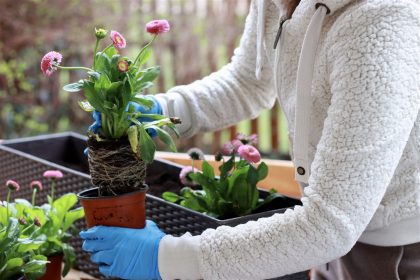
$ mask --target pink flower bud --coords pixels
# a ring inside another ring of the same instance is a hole
[[[36,181],[32,181],[30,184],[30,188],[35,189],[37,189],[37,191],[41,191],[43,190],[43,186],[41,182],[37,180]]]
[[[254,147],[250,145],[243,145],[238,148],[238,152],[239,156],[251,163],[257,163],[261,160],[261,156],[258,150]]]
[[[229,156],[233,154],[235,150],[235,148],[231,142],[228,142],[224,144],[221,150],[221,154],[225,156]]]
[[[41,223],[38,217],[35,217],[33,221],[36,226],[41,227]]]
[[[62,59],[62,55],[60,53],[53,51],[51,51],[44,55],[44,56],[41,61],[41,69],[45,76],[51,76],[51,74],[57,70],[57,66],[61,63]]]
[[[27,225],[27,223],[26,219],[25,219],[22,217],[18,219],[19,224],[23,225]]]
[[[6,183],[7,188],[12,191],[18,191],[20,188],[20,186],[16,181],[12,180],[8,180]]]
[[[112,41],[115,48],[119,50],[120,50],[126,47],[126,41],[125,39],[119,32],[115,31],[111,31],[110,33],[110,37]]]
[[[63,173],[61,171],[57,170],[48,170],[43,173],[43,177],[48,178],[55,179],[59,179],[63,177]]]
[[[179,178],[182,184],[188,186],[192,186],[197,185],[196,183],[191,180],[188,176],[191,173],[195,173],[200,172],[199,170],[195,168],[193,170],[192,166],[187,166],[183,167],[180,173]]]
[[[124,60],[122,60],[117,63],[117,67],[120,72],[127,72],[129,67],[128,62]]]
[[[235,153],[237,153],[239,148],[240,147],[244,145],[240,140],[236,139],[232,140],[231,142],[234,148]]]
[[[146,25],[146,31],[149,33],[157,35],[159,34],[168,32],[170,29],[170,25],[168,21],[166,20],[155,20],[148,22]]]

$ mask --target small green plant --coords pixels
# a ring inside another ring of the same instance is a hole
[[[216,161],[223,161],[219,168],[220,176],[216,176],[213,167],[204,159],[202,163],[202,171],[197,170],[194,166],[194,160],[201,159],[198,155],[197,149],[189,153],[192,159],[192,166],[187,166],[182,169],[180,175],[180,180],[184,185],[188,185],[181,190],[180,195],[172,192],[165,192],[162,197],[167,201],[178,203],[183,206],[216,218],[221,218],[246,215],[269,202],[276,197],[275,191],[272,190],[266,198],[260,198],[257,184],[267,176],[268,172],[268,167],[263,161],[257,166],[256,164],[261,160],[260,152],[252,145],[254,142],[249,141],[241,135],[236,139],[228,143],[223,147],[222,152],[216,155]],[[229,156],[226,162],[223,156]]]
[[[27,222],[23,220],[18,221],[16,218],[12,217],[7,220],[0,222],[0,279],[5,280],[18,279],[16,277],[25,276],[25,279],[32,280],[37,279],[45,273],[46,265],[48,261],[46,257],[37,253],[37,249],[44,244],[45,239],[35,233],[39,230],[35,224]],[[4,218],[6,213],[5,208],[0,205],[0,215]]]
[[[71,209],[77,204],[77,196],[71,192],[56,199],[54,197],[56,181],[63,177],[62,172],[55,170],[44,171],[44,177],[50,181],[51,189],[51,193],[47,197],[48,202],[40,206],[35,205],[36,199],[36,195],[43,190],[42,182],[38,181],[31,182],[30,186],[33,190],[32,203],[24,199],[15,199],[14,203],[10,203],[6,202],[9,207],[0,208],[0,224],[7,224],[7,220],[11,215],[14,219],[18,219],[22,225],[30,224],[32,226],[24,229],[24,234],[29,234],[30,238],[34,239],[38,241],[42,240],[42,243],[35,243],[39,246],[31,248],[36,255],[40,255],[48,257],[56,255],[63,254],[65,265],[62,274],[64,277],[73,265],[76,258],[74,248],[68,242],[72,236],[77,235],[78,231],[74,226],[74,222],[84,217],[84,212],[82,207]]]

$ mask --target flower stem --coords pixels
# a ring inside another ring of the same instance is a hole
[[[51,197],[52,201],[54,201],[55,187],[55,179],[52,179],[51,190]]]
[[[93,69],[95,69],[96,55],[100,39],[99,40],[97,37],[96,42],[93,55]]]
[[[101,53],[101,54],[108,50],[109,48],[113,46],[113,43],[112,43],[106,47]]]
[[[33,189],[32,200],[32,206],[35,206],[35,201],[37,190],[37,188],[35,188]]]
[[[95,70],[85,67],[67,67],[56,65],[54,66],[56,67],[63,70],[80,70],[93,71]]]
[[[11,192],[11,191],[9,188],[6,201],[7,203],[6,209],[7,215],[7,222],[9,219],[9,204]]]
[[[133,63],[135,66],[137,62],[141,55],[154,41],[158,35],[156,34],[148,44],[143,47],[137,56]]]

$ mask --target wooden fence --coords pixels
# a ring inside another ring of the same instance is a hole
[[[134,55],[130,50],[134,51],[149,40],[150,36],[144,32],[145,23],[154,18],[167,18],[171,23],[172,31],[158,38],[153,48],[153,64],[162,65],[162,72],[157,83],[157,87],[153,88],[153,92],[165,92],[174,85],[187,84],[217,70],[230,61],[231,56],[240,39],[251,0],[123,0],[119,1],[107,0],[47,0],[38,2],[58,11],[62,10],[65,4],[74,17],[79,17],[79,24],[73,20],[71,25],[55,20],[56,24],[48,27],[56,32],[50,30],[47,45],[37,54],[39,58],[49,45],[52,49],[63,48],[67,64],[78,64],[89,65],[91,61],[91,49],[80,45],[85,40],[90,43],[92,39],[91,31],[95,25],[119,31],[127,37],[128,45],[128,55]],[[261,137],[261,148],[265,153],[286,154],[288,149],[285,122],[280,109],[276,105],[272,110],[265,112],[258,119],[250,120],[224,130],[208,134],[199,135],[179,142],[180,151],[195,146],[203,148],[208,152],[216,152],[225,141],[235,137],[237,132],[256,133]],[[83,131],[91,119],[81,114],[76,104],[80,97],[76,95],[70,95],[61,91],[59,85],[80,78],[79,73],[70,74],[62,72],[54,78],[47,80],[39,76],[38,63],[27,72],[41,80],[33,90],[35,92],[48,92],[48,101],[44,105],[48,110],[44,120],[49,122],[49,130],[55,131],[67,128],[60,119],[65,117],[64,113],[69,117],[70,129]],[[35,29],[36,22],[42,19],[32,19],[33,23],[25,27]],[[45,102],[36,95],[32,102]],[[66,25],[64,35],[59,29]],[[42,5],[30,8],[42,10]],[[17,98],[7,102],[18,103]],[[45,34],[35,32],[41,37]],[[23,48],[19,51],[23,52],[28,49]],[[20,0],[4,0],[19,2]],[[84,9],[76,9],[78,5]],[[18,20],[26,20],[23,16]],[[66,108],[61,111],[56,108]],[[70,16],[64,18],[74,19]]]

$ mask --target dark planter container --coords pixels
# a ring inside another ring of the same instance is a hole
[[[70,192],[77,193],[92,187],[90,180],[88,162],[83,152],[86,147],[87,138],[75,133],[64,133],[40,136],[4,141],[0,146],[0,182],[4,182],[8,179],[13,179],[25,186],[35,179],[40,179],[41,174],[47,169],[57,169],[63,171],[64,177],[57,182],[56,191],[57,196]],[[267,217],[277,213],[282,213],[287,209],[302,203],[297,199],[278,197],[263,209],[264,212],[256,213],[242,217],[223,220],[216,219],[159,198],[164,191],[171,191],[178,192],[182,187],[178,178],[179,172],[182,166],[158,159],[148,166],[146,183],[151,188],[146,195],[146,212],[147,218],[154,220],[165,233],[178,236],[188,231],[193,234],[199,234],[208,228],[215,228],[221,225],[233,226],[263,217]],[[76,263],[77,268],[98,278],[105,279],[98,271],[96,265],[90,262],[90,256],[81,250],[81,240],[76,236],[71,242],[76,249],[77,256]],[[278,279],[308,279],[307,271],[282,277]],[[22,188],[15,196],[31,199],[31,188]],[[79,220],[75,225],[80,229],[86,228],[85,220]],[[47,201],[44,196],[40,195],[36,199],[39,205]],[[0,187],[0,196],[5,197],[6,189]]]
[[[49,263],[47,263],[46,270],[45,274],[40,278],[36,279],[39,280],[61,280],[62,266],[63,258],[63,254],[58,254],[60,255],[56,255],[48,257],[48,259]]]

